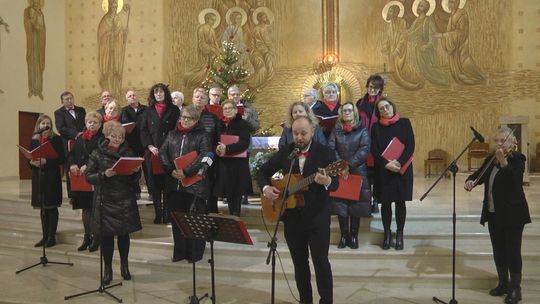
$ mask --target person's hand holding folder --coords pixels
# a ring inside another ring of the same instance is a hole
[[[401,168],[401,164],[396,160],[390,160],[385,166],[386,169],[393,172],[397,173],[399,172]]]
[[[176,179],[181,181],[182,180],[186,177],[182,169],[176,169],[172,171],[171,175]]]

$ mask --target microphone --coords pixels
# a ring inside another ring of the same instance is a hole
[[[209,167],[211,167],[213,163],[213,159],[215,156],[216,155],[212,152],[208,152],[201,160],[202,167],[199,170],[197,174],[202,176],[207,171]]]
[[[44,132],[50,130],[50,127],[48,126],[44,126],[46,127],[41,128],[35,132],[34,133],[35,135],[39,134],[40,135]]]
[[[299,147],[295,145],[292,151],[289,155],[287,159],[290,160],[291,160],[295,159],[298,155],[299,151],[300,153],[300,149]]]
[[[470,129],[471,129],[473,133],[475,138],[480,142],[483,143],[485,140],[483,136],[476,130],[471,126],[470,125]]]

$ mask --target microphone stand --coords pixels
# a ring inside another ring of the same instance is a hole
[[[49,261],[46,254],[46,244],[47,242],[45,232],[46,227],[42,223],[42,234],[43,238],[42,255],[39,262],[32,265],[19,270],[14,273],[18,274],[26,270],[30,269],[39,265],[43,265],[43,268],[49,264],[62,265],[66,265],[73,266],[73,263],[59,262]],[[45,221],[45,209],[43,195],[41,188],[42,163],[42,152],[40,149],[38,155],[39,163],[38,172],[38,176],[37,180],[38,180],[37,186],[38,198],[40,206],[40,217],[44,217],[40,220]],[[39,135],[41,136],[42,131]],[[49,129],[45,129],[45,131]]]
[[[283,214],[285,207],[285,203],[288,195],[289,185],[290,183],[292,170],[295,162],[296,157],[291,159],[285,188],[281,199],[281,203],[278,220],[275,225],[273,234],[270,241],[267,245],[269,248],[269,252],[266,261],[267,266],[271,261],[271,304],[275,304],[275,279],[276,259],[275,257],[277,249],[277,235],[278,229],[280,225],[280,221],[279,217]]]
[[[449,171],[452,173],[453,179],[453,213],[452,217],[453,231],[452,238],[453,236],[452,249],[452,296],[451,300],[447,303],[436,297],[433,297],[432,300],[437,303],[444,304],[457,304],[458,302],[455,298],[455,286],[456,264],[456,174],[459,170],[457,162],[461,157],[477,139],[475,136],[469,143],[462,151],[450,164],[440,175],[436,181],[432,185],[422,196],[419,201],[423,201],[431,191]]]

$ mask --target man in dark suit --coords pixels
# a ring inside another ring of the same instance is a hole
[[[331,208],[328,191],[335,191],[338,186],[338,177],[331,177],[322,173],[319,169],[327,166],[335,160],[335,154],[325,146],[313,141],[314,125],[307,117],[300,117],[295,120],[292,125],[294,144],[284,149],[280,150],[261,167],[258,176],[258,182],[264,195],[271,200],[276,200],[281,192],[275,187],[270,185],[270,180],[273,174],[281,169],[284,173],[288,172],[290,165],[289,155],[296,147],[300,151],[294,161],[292,173],[299,173],[305,177],[315,174],[314,179],[304,194],[305,206],[287,209],[280,218],[284,223],[284,233],[292,258],[295,270],[295,277],[300,296],[300,303],[313,303],[310,268],[308,259],[310,250],[315,271],[317,286],[320,297],[320,303],[333,303],[333,286],[331,266],[328,259],[330,232],[330,220]]]
[[[68,145],[71,140],[75,140],[83,131],[85,127],[85,118],[86,112],[84,108],[76,106],[74,101],[74,97],[72,93],[67,90],[60,95],[62,106],[54,112],[55,120],[55,125],[62,139],[64,150],[64,155],[68,155]],[[68,172],[69,168],[64,164],[68,194],[68,197],[71,197],[71,192]]]
[[[129,146],[138,156],[142,157],[144,154],[144,148],[142,145],[140,134],[140,129],[143,117],[147,106],[140,104],[137,98],[135,91],[131,90],[126,92],[125,98],[127,102],[127,106],[123,107],[121,111],[121,123],[123,124],[135,122],[136,126],[130,134],[126,134],[126,140]],[[147,188],[149,184],[148,181],[148,167],[146,163],[143,163],[143,174],[146,182]],[[138,192],[137,195],[140,199],[140,187],[137,188]],[[151,190],[152,189],[148,188],[149,195],[151,195]]]

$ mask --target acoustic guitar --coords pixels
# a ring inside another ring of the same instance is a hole
[[[271,185],[277,188],[281,192],[279,197],[275,200],[271,200],[262,194],[261,195],[261,203],[264,217],[268,220],[274,222],[278,220],[281,215],[280,211],[282,212],[287,208],[295,208],[304,206],[304,201],[303,192],[307,191],[309,185],[313,183],[316,173],[314,173],[309,176],[304,178],[301,174],[291,174],[291,178],[288,192],[285,201],[285,205],[282,211],[283,196],[288,176],[288,173],[281,179],[271,181]],[[319,170],[324,172],[330,176],[336,176],[343,170],[347,168],[348,164],[345,160],[339,160],[332,163],[325,168]]]

